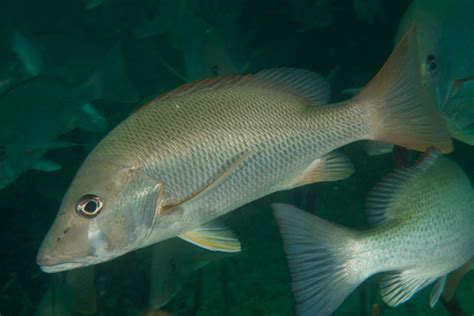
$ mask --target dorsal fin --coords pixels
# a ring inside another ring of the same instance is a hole
[[[325,78],[308,70],[292,68],[275,68],[261,71],[255,74],[242,75],[223,77],[215,77],[191,82],[180,86],[170,91],[159,96],[149,103],[149,104],[168,99],[172,97],[187,95],[198,92],[210,91],[218,89],[247,86],[258,87],[268,89],[275,89],[287,92],[306,99],[312,104],[317,105],[323,105],[328,103],[330,94],[330,88],[329,84]]]
[[[438,150],[432,149],[428,149],[426,153],[422,154],[416,163],[411,166],[402,168],[394,171],[389,174],[377,184],[367,198],[366,209],[369,223],[375,226],[386,223],[392,219],[398,218],[399,214],[395,214],[391,210],[392,205],[398,198],[400,194],[401,188],[406,187],[407,183],[418,176],[433,165],[441,154]]]

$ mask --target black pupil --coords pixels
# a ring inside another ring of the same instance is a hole
[[[435,74],[437,69],[437,64],[435,56],[431,55],[428,55],[426,59],[427,67],[427,69],[428,73],[433,74]]]
[[[91,200],[87,202],[84,207],[84,210],[89,213],[94,213],[96,210],[98,206],[96,201],[95,200]]]

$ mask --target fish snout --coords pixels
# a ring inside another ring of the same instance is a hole
[[[89,243],[87,239],[87,235],[84,231],[85,227],[74,225],[68,225],[60,220],[52,225],[53,226],[46,236],[41,245],[37,255],[37,262],[45,272],[49,272],[53,269],[61,269],[65,267],[76,266],[83,258],[90,257],[91,253]]]

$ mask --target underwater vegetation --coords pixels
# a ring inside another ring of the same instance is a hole
[[[473,180],[474,64],[474,2],[470,0],[304,0],[292,1],[142,0],[3,1],[0,6],[0,172],[1,246],[0,315],[469,315],[474,313],[474,203]]]

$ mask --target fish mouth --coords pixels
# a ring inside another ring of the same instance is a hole
[[[76,269],[79,268],[86,266],[85,264],[79,263],[69,262],[71,263],[65,263],[54,265],[40,265],[40,268],[43,272],[48,273],[54,273],[59,272]]]
[[[107,258],[96,256],[87,256],[79,258],[76,259],[66,260],[59,263],[49,263],[50,260],[44,260],[40,258],[37,259],[37,263],[42,271],[48,273],[52,273],[66,271],[93,265],[107,261],[111,260],[113,258]]]

